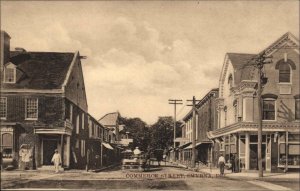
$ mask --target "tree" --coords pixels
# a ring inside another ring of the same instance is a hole
[[[154,124],[152,125],[150,129],[151,131],[151,148],[154,149],[167,149],[173,146],[173,134],[174,130],[173,123],[173,118],[171,117],[159,117],[158,121]],[[180,129],[181,124],[180,122],[176,122],[176,135],[177,137],[181,137],[181,127]]]
[[[126,125],[125,126],[124,130],[130,132],[131,135],[133,139],[133,143],[128,146],[132,149],[134,149],[135,147],[139,147],[141,151],[147,151],[148,146],[150,142],[150,133],[149,128],[146,123],[139,118],[125,118],[121,117],[120,120],[120,124]]]

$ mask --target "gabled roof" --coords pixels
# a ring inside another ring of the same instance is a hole
[[[15,84],[5,83],[1,84],[2,88],[15,89],[23,88],[34,89],[58,89],[62,88],[63,83],[66,78],[67,73],[74,57],[75,53],[71,53],[49,52],[24,52],[12,51],[10,59],[11,63],[17,66],[17,69],[20,73],[21,77],[17,80]]]
[[[273,51],[275,50],[275,51],[281,48],[281,47],[287,45],[284,43],[288,43],[289,45],[287,46],[291,46],[294,47],[294,48],[299,50],[299,39],[292,34],[291,32],[287,32],[279,38],[277,40],[262,51],[258,54],[262,54],[265,53],[267,55],[272,54]]]
[[[243,80],[250,80],[251,76],[250,77],[250,72],[253,68],[249,65],[252,64],[254,60],[253,59],[258,55],[254,54],[236,53],[227,53],[228,57],[228,58],[231,62],[234,70],[234,83],[237,84],[241,82]]]
[[[107,126],[116,126],[117,124],[118,119],[120,114],[118,113],[120,112],[112,112],[114,113],[109,113],[105,115],[101,118],[98,120],[102,125]]]

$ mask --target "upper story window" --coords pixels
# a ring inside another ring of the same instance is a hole
[[[76,134],[79,134],[79,124],[80,126],[79,119],[79,115],[77,115],[76,122]]]
[[[29,98],[25,99],[25,119],[28,120],[37,120],[38,118],[38,99],[36,98]]]
[[[263,99],[263,118],[261,119],[266,120],[276,120],[276,108],[275,101],[277,100],[273,99]]]
[[[10,63],[10,64],[7,65],[4,69],[4,83],[15,83],[16,81],[16,69],[15,65],[14,65]]]
[[[291,83],[292,81],[292,70],[294,70],[296,69],[296,65],[291,59],[285,58],[280,60],[276,63],[275,68],[277,70],[279,70],[279,83]]]
[[[295,118],[296,120],[300,120],[300,98],[296,98],[298,99],[295,99]]]
[[[5,97],[1,97],[0,100],[0,119],[6,119],[7,115],[7,98]]]
[[[287,64],[280,64],[279,67],[279,82],[282,83],[290,83],[291,81],[291,69],[289,65]]]
[[[84,121],[85,115],[86,114],[82,113],[82,129],[84,129],[84,123],[85,119]]]
[[[235,122],[238,122],[238,110],[237,103],[236,101],[233,105],[234,109],[234,118]]]
[[[233,78],[232,74],[229,74],[228,80],[229,88],[232,88],[233,84]]]
[[[73,106],[74,105],[70,104],[70,115],[69,119],[70,117],[70,122],[73,123],[72,121],[73,119]]]

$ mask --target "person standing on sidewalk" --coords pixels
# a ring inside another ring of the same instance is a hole
[[[59,166],[61,163],[61,158],[60,154],[59,154],[57,149],[55,149],[55,152],[52,158],[51,162],[54,163],[55,171],[57,174],[59,171]]]
[[[220,170],[220,175],[224,176],[224,172],[225,162],[225,158],[224,158],[222,153],[221,152],[219,159],[218,158],[218,163]]]
[[[231,163],[231,167],[232,173],[235,173],[236,171],[235,158],[235,154],[232,154],[230,161]]]

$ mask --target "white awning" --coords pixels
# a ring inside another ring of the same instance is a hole
[[[188,149],[192,149],[192,144],[188,145],[190,146],[184,148],[184,150]]]
[[[110,144],[106,143],[102,143],[102,145],[108,149],[113,150],[113,148]]]

